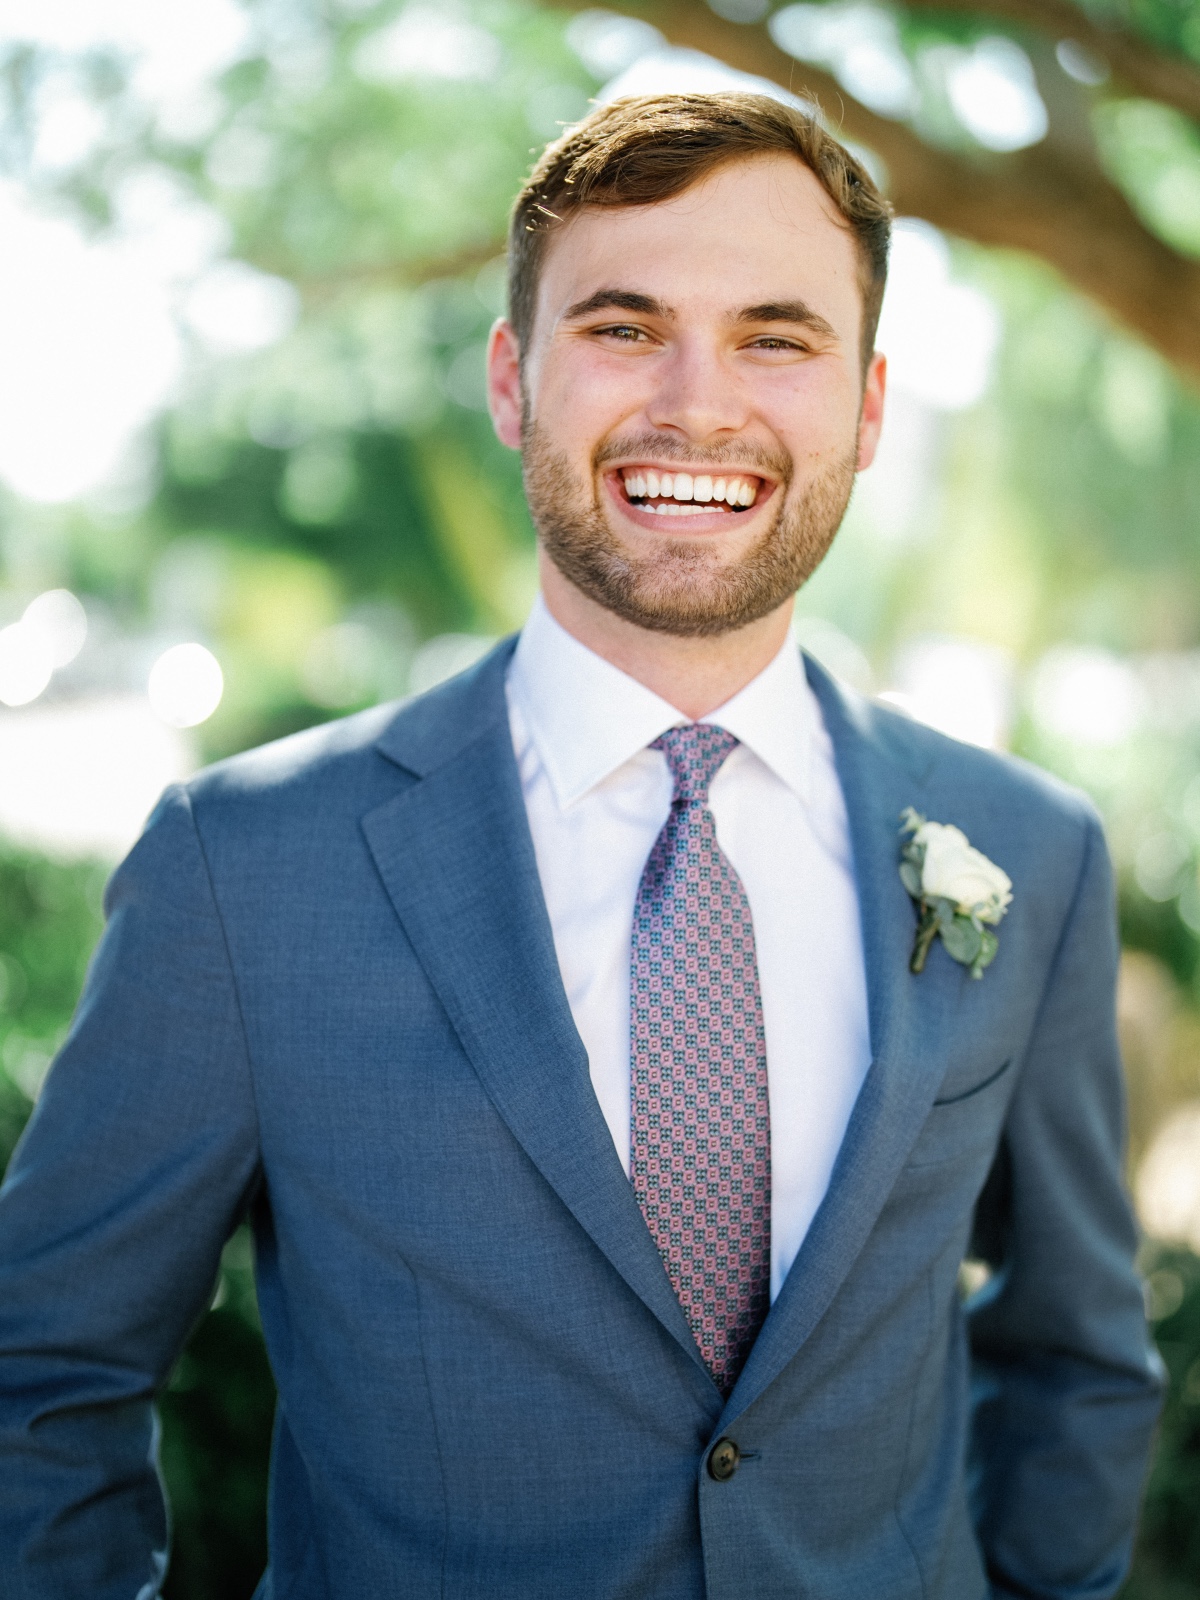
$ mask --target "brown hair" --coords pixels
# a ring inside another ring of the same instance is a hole
[[[539,273],[548,237],[567,217],[587,206],[621,207],[657,203],[676,197],[727,161],[771,153],[793,155],[814,173],[856,239],[863,303],[862,356],[864,371],[872,353],[886,277],[892,210],[860,162],[822,127],[816,117],[761,93],[721,92],[630,97],[600,107],[546,148],[516,200],[510,221],[508,262],[510,315],[521,350],[526,351],[533,324]]]

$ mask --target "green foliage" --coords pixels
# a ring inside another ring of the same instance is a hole
[[[1100,108],[1097,118],[1097,131],[1107,163],[1147,225],[1183,254],[1200,255],[1200,130],[1181,114],[1154,101],[1114,101]]]
[[[564,47],[560,20],[548,11],[512,0],[480,0],[454,14],[462,35],[462,70],[444,78],[404,67],[405,37],[393,21],[403,8],[380,4],[355,17],[310,4],[290,7],[286,18],[265,5],[257,7],[262,53],[238,66],[225,82],[227,108],[220,127],[205,140],[198,186],[219,204],[233,224],[237,252],[268,269],[327,293],[349,277],[359,286],[377,273],[394,281],[397,265],[475,251],[502,235],[508,206],[527,164],[530,139],[553,134],[557,119],[580,115],[593,84],[578,62]],[[180,166],[192,164],[181,149]]]
[[[172,1513],[172,1556],[164,1600],[244,1600],[251,1596],[266,1565],[266,1508],[268,1465],[276,1393],[259,1330],[254,1292],[248,1230],[243,1226],[226,1247],[215,1304],[196,1328],[159,1403],[162,1422],[161,1461]]]
[[[0,853],[0,1166],[6,1165],[50,1059],[64,1037],[101,923],[100,897],[105,873],[93,864],[58,864],[29,853]]]
[[[1154,1464],[1149,1480],[1135,1565],[1121,1600],[1190,1600],[1200,1589],[1200,1439],[1200,1258],[1183,1250],[1156,1250],[1148,1262],[1151,1313],[1155,1316],[1157,1343],[1171,1381]]]

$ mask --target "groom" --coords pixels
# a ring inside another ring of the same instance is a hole
[[[265,1595],[280,1600],[967,1600],[1112,1596],[1126,1568],[1157,1396],[1120,1173],[1122,1108],[1112,1011],[1116,954],[1110,873],[1098,822],[1086,802],[1028,767],[953,742],[846,692],[788,644],[792,598],[826,552],[881,428],[885,363],[872,349],[886,266],[889,213],[862,168],[810,120],[766,98],[720,95],[628,100],[598,111],[546,152],[516,205],[511,242],[511,317],[492,333],[489,379],[496,430],[522,457],[541,554],[542,598],[521,636],[437,691],[239,757],[168,793],[109,890],[109,923],[76,1018],[0,1197],[0,1590],[13,1600],[147,1600],[159,1591],[167,1542],[151,1403],[209,1295],[223,1240],[249,1207],[264,1331],[279,1390]],[[989,917],[925,927],[923,969],[910,969],[921,889]],[[910,806],[929,825],[901,881],[900,817]],[[983,1286],[963,1304],[959,1266],[970,1255]],[[988,933],[999,947],[977,982],[970,969]]]

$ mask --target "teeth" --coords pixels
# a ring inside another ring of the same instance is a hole
[[[629,470],[622,474],[626,492],[630,499],[661,499],[684,503],[692,501],[704,504],[724,502],[730,506],[750,507],[755,504],[758,492],[757,481],[742,476],[720,477],[715,478],[708,474],[693,475],[686,472],[663,473],[647,468]]]

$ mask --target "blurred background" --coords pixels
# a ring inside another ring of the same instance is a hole
[[[515,459],[494,442],[484,408],[484,334],[503,306],[505,211],[536,152],[600,96],[756,82],[806,101],[854,146],[890,195],[900,218],[880,341],[891,361],[892,397],[879,461],[861,480],[835,551],[799,599],[796,634],[835,674],[962,739],[1013,751],[1086,788],[1103,810],[1120,877],[1124,956],[1120,1001],[1131,1105],[1130,1178],[1144,1228],[1149,1308],[1172,1382],[1129,1598],[1181,1600],[1200,1586],[1200,0],[827,0],[651,0],[616,11],[482,0],[0,0],[0,1166],[8,1157],[66,1027],[100,922],[101,887],[164,785],[227,753],[442,680],[522,622],[534,592],[533,541]],[[214,1297],[163,1397],[165,1467],[175,1514],[172,1600],[234,1600],[251,1594],[264,1563],[265,1466],[274,1401],[257,1325],[247,1236],[229,1244]]]

